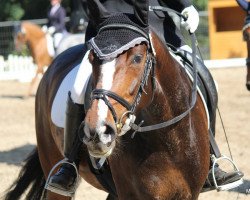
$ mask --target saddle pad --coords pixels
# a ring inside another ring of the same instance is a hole
[[[51,118],[53,123],[58,127],[64,128],[65,124],[65,117],[68,94],[68,92],[72,89],[75,82],[76,76],[80,66],[80,64],[76,66],[64,77],[64,78],[60,85],[53,101],[51,112]],[[83,94],[85,97],[86,88],[89,77],[85,79],[88,80],[84,83],[84,87]]]

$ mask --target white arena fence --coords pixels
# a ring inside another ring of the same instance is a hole
[[[5,22],[0,22],[0,80],[9,80],[30,81],[34,75],[36,69],[36,65],[33,62],[32,57],[28,56],[21,56],[13,55],[13,53],[16,54],[14,44],[14,37],[18,26],[23,21],[3,21]],[[35,19],[31,20],[27,20],[41,26],[47,23],[47,19]],[[65,19],[66,23],[68,23],[70,18],[66,17]]]
[[[26,82],[31,81],[35,74],[37,66],[33,63],[33,58],[29,56],[22,56],[12,55],[10,54],[5,60],[3,56],[0,56],[0,80],[18,80],[22,82]]]

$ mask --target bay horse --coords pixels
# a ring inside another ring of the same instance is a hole
[[[101,60],[93,49],[89,50],[89,46],[85,44],[76,46],[65,51],[55,59],[44,75],[37,90],[35,114],[36,122],[37,147],[28,159],[22,170],[18,179],[12,186],[5,197],[6,200],[18,199],[31,184],[31,188],[26,199],[40,199],[43,194],[43,188],[50,171],[55,164],[63,158],[63,129],[56,126],[51,119],[51,109],[55,95],[64,77],[75,67],[80,64],[85,54],[89,57],[87,61],[92,67],[92,82],[91,103],[84,114],[85,118],[83,125],[79,130],[83,132],[80,156],[81,160],[79,168],[80,177],[95,187],[110,193],[107,189],[98,182],[89,165],[89,157],[98,158],[105,157],[111,172],[115,186],[117,196],[109,195],[107,199],[132,200],[156,199],[183,200],[197,200],[208,174],[210,161],[210,152],[208,133],[208,121],[205,108],[201,98],[198,92],[194,107],[190,110],[190,100],[193,94],[192,89],[193,84],[182,65],[170,54],[169,50],[155,32],[151,30],[149,45],[143,42],[128,49],[110,60]],[[180,119],[166,127],[152,128],[156,124],[162,123],[182,115],[186,111],[190,111]],[[47,191],[46,199],[51,200],[66,200],[70,198]],[[131,128],[127,133],[122,132],[124,125],[131,115],[136,116],[135,121],[131,120]],[[139,131],[135,134],[132,129]]]

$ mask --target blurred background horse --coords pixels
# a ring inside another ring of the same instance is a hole
[[[85,33],[71,34],[67,34],[61,41],[58,47],[54,53],[50,53],[52,47],[53,48],[52,38],[48,35],[42,31],[41,27],[31,22],[26,21],[21,23],[18,29],[14,39],[15,47],[17,51],[21,51],[25,44],[29,49],[34,62],[37,66],[37,69],[35,75],[32,79],[26,96],[31,96],[35,91],[40,80],[44,73],[46,69],[51,63],[55,56],[56,56],[65,50],[71,47],[84,42],[85,37]],[[49,38],[51,41],[51,43],[48,42]]]
[[[37,84],[44,73],[45,69],[45,67],[48,67],[51,63],[53,59],[53,57],[49,55],[47,46],[46,35],[39,26],[33,23],[26,21],[28,22],[22,22],[15,36],[14,43],[15,43],[15,47],[17,51],[21,51],[23,47],[27,44],[34,62],[37,66],[36,72],[34,77],[32,78],[27,94],[27,96],[31,96],[34,89],[35,84]]]

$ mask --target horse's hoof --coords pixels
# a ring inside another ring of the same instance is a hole
[[[250,81],[247,81],[246,86],[248,91],[250,91]]]

